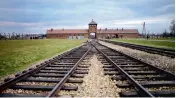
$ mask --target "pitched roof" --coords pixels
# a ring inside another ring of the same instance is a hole
[[[91,25],[97,25],[97,24],[92,18],[92,21],[88,24]]]
[[[47,35],[48,33],[51,34],[69,34],[72,33],[70,34],[76,33],[74,34],[78,33],[81,34],[79,33],[83,34],[88,33],[88,29],[49,29],[51,30],[47,30]]]

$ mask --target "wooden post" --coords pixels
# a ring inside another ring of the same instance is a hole
[[[22,34],[22,41],[23,39],[23,32]]]
[[[14,31],[12,34],[12,39],[14,39]]]
[[[146,34],[146,32],[145,21],[143,24],[142,37],[145,38]]]
[[[11,38],[10,37],[10,33],[8,33],[9,37],[9,41]]]
[[[2,37],[1,34],[0,32],[0,34],[0,41]]]
[[[6,39],[6,33],[4,33],[5,41]]]

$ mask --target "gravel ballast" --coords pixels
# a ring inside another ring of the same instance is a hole
[[[109,76],[105,76],[103,70],[103,66],[101,62],[97,60],[97,55],[94,55],[91,59],[90,61],[91,65],[89,68],[89,72],[88,75],[85,76],[84,81],[80,88],[78,92],[79,94],[76,96],[83,97],[119,97],[119,95],[120,89],[116,87],[116,82],[111,80]]]
[[[146,52],[141,51],[128,48],[116,45],[111,44],[106,42],[99,41],[100,44],[105,45],[108,47],[109,47],[121,52],[133,57],[141,60],[148,63],[160,68],[161,68],[170,72],[175,73],[175,59],[168,57],[155,54],[151,54]]]

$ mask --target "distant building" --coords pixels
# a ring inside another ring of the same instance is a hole
[[[48,39],[60,38],[63,39],[75,39],[92,38],[137,38],[139,34],[138,29],[117,29],[119,28],[115,29],[107,29],[109,28],[101,29],[102,28],[98,29],[97,28],[97,24],[92,18],[92,20],[88,25],[88,29],[53,29],[47,30],[46,35]]]

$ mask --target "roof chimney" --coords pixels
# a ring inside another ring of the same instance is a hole
[[[53,31],[53,28],[51,28],[51,31]]]
[[[101,32],[101,27],[100,30]]]
[[[61,30],[64,31],[64,28]]]
[[[123,27],[122,30],[123,32]]]
[[[107,28],[104,29],[107,30]]]
[[[118,27],[117,30],[118,32]]]

